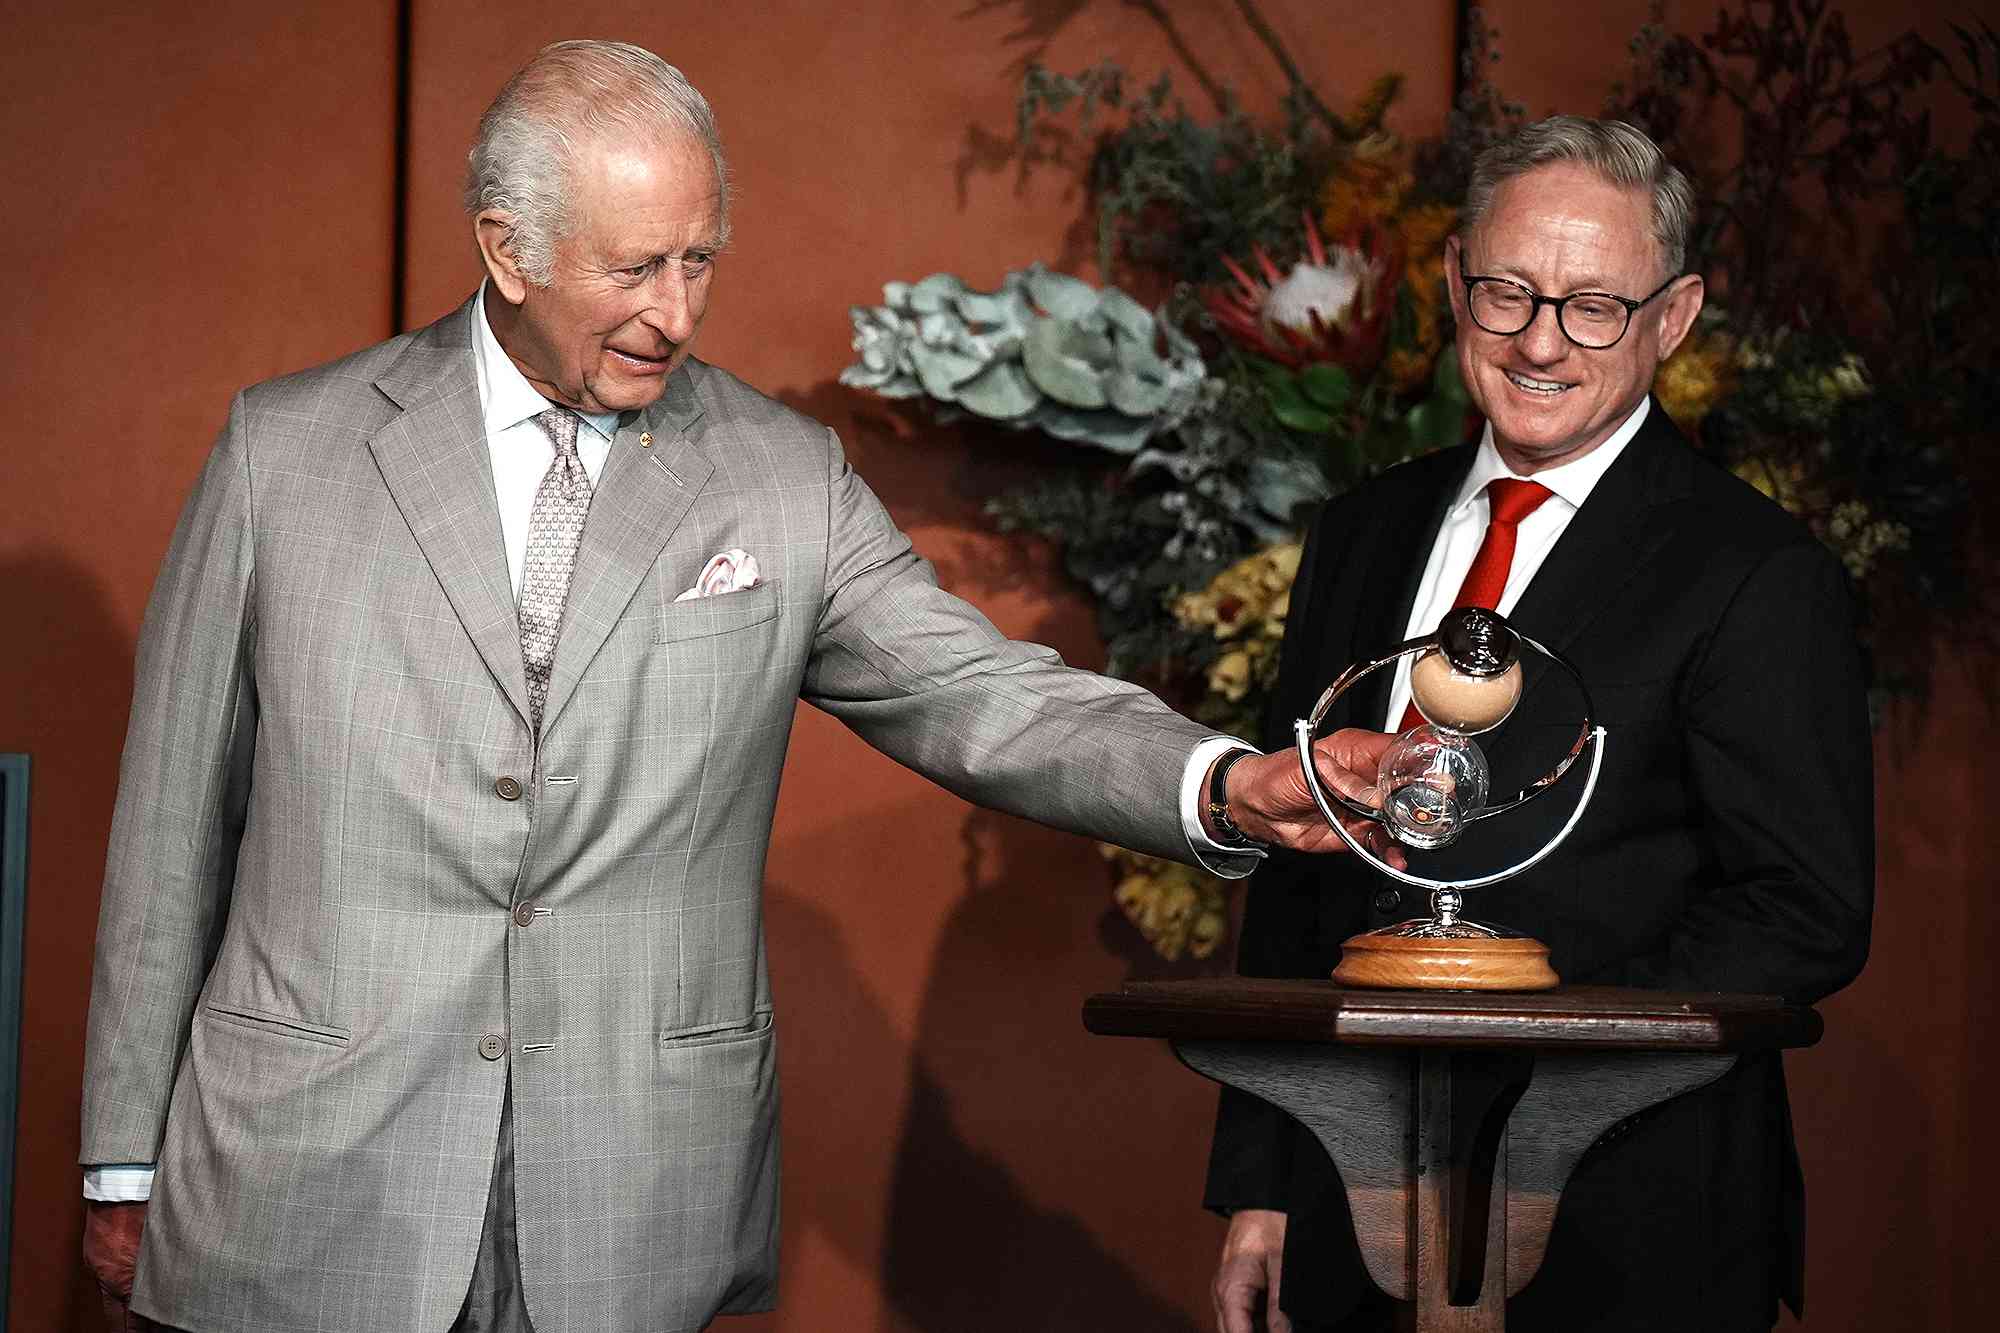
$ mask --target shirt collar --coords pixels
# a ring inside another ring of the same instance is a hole
[[[1535,473],[1531,479],[1545,487],[1574,510],[1579,508],[1641,427],[1650,412],[1650,396],[1641,403],[1605,442],[1574,460]],[[1516,476],[1497,452],[1490,421],[1485,425],[1472,466],[1453,504],[1452,517],[1459,517],[1494,479]]]
[[[497,341],[486,315],[484,299],[488,284],[484,279],[474,300],[475,337],[473,347],[484,425],[489,438],[542,413],[552,405],[521,373]],[[620,414],[591,414],[578,411],[579,420],[606,440],[614,439]]]

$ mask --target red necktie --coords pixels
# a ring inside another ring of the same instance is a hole
[[[1512,478],[1497,478],[1486,485],[1490,515],[1485,534],[1451,609],[1474,605],[1495,609],[1506,587],[1516,545],[1518,524],[1553,493],[1537,482]],[[1405,731],[1425,721],[1413,702],[1407,706],[1399,729]]]

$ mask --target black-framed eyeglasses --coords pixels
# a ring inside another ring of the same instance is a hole
[[[1682,274],[1672,276],[1646,298],[1635,300],[1610,293],[1588,291],[1550,298],[1506,277],[1467,275],[1462,254],[1459,259],[1459,275],[1466,288],[1467,305],[1474,321],[1481,329],[1499,336],[1513,336],[1530,327],[1544,304],[1554,308],[1559,329],[1572,343],[1589,350],[1603,350],[1616,345],[1626,334],[1633,314],[1672,287]]]

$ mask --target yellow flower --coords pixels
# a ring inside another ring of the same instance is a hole
[[[1227,931],[1227,903],[1221,881],[1201,870],[1100,843],[1100,854],[1120,870],[1121,877],[1112,894],[1120,909],[1161,957],[1172,961],[1185,952],[1199,959],[1211,955]]]
[[[1352,241],[1393,217],[1414,182],[1412,174],[1402,162],[1399,141],[1384,132],[1369,135],[1356,144],[1326,186],[1322,201],[1322,233],[1330,240]]]
[[[1429,204],[1408,210],[1398,219],[1398,235],[1405,258],[1406,275],[1421,265],[1442,274],[1443,243],[1458,224],[1458,210],[1449,204]]]
[[[1850,353],[1843,357],[1841,362],[1820,377],[1819,384],[1826,397],[1835,401],[1863,397],[1871,393],[1873,387],[1868,378],[1865,364],[1858,355]]]
[[[1177,597],[1171,610],[1184,628],[1210,628],[1218,639],[1232,639],[1247,632],[1272,637],[1281,636],[1292,584],[1303,552],[1300,542],[1278,544],[1250,555],[1219,572],[1204,589]]]
[[[1443,317],[1446,307],[1443,243],[1457,223],[1457,210],[1450,205],[1432,204],[1408,210],[1397,219],[1397,247],[1403,257],[1399,282],[1407,292],[1414,319],[1410,344],[1392,349],[1384,366],[1397,392],[1408,392],[1427,382],[1446,340]]]
[[[1735,474],[1794,515],[1806,516],[1823,508],[1824,495],[1808,475],[1804,466],[1797,462],[1776,462],[1762,457],[1750,456],[1735,464],[1732,470]]]
[[[1849,501],[1834,507],[1826,522],[1825,535],[1852,577],[1858,581],[1866,578],[1881,554],[1908,549],[1910,533],[1906,525],[1887,520],[1875,519],[1866,505],[1859,501]]]
[[[1223,654],[1210,667],[1207,678],[1207,687],[1210,693],[1219,695],[1230,702],[1239,702],[1247,695],[1251,681],[1252,656],[1249,651],[1239,648]]]
[[[1699,329],[1692,331],[1659,370],[1653,388],[1660,404],[1678,425],[1693,430],[1734,387],[1738,354],[1734,339],[1724,332],[1705,333]]]

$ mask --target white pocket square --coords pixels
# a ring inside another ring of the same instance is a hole
[[[761,580],[758,562],[754,556],[739,548],[732,548],[714,555],[703,568],[694,585],[675,597],[677,602],[744,590],[757,586]]]

